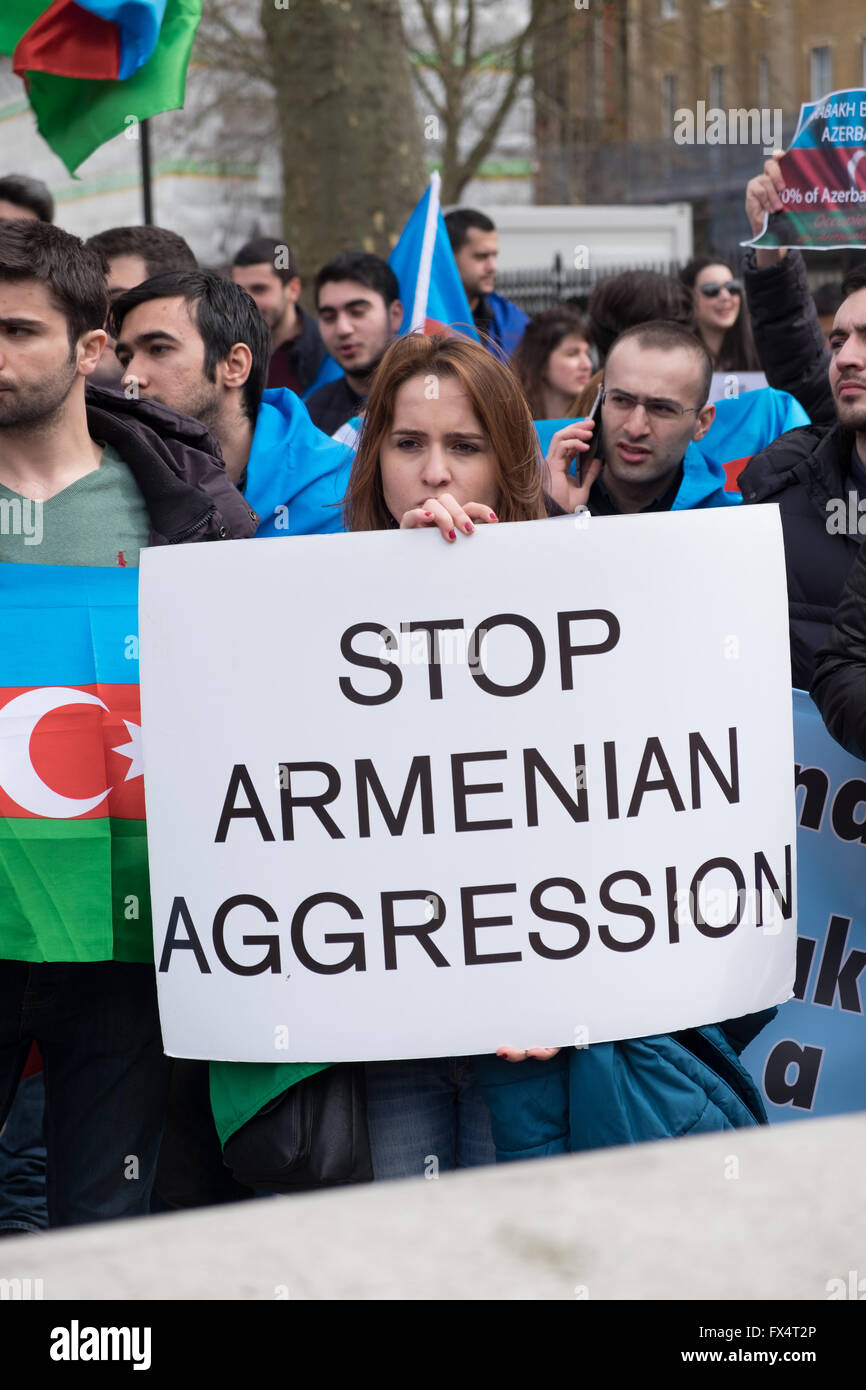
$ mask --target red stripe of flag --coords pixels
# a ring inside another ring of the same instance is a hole
[[[13,58],[13,70],[21,77],[28,71],[39,71],[72,78],[92,80],[116,80],[120,69],[121,41],[117,25],[96,15],[70,0],[55,0],[23,35],[16,46]]]
[[[11,701],[39,687],[0,687],[0,738],[17,739],[28,748],[29,764],[16,765],[14,772],[3,771],[4,763],[0,758],[0,818],[47,818],[40,806],[50,803],[55,811],[69,809],[68,819],[96,819],[108,816],[131,820],[145,819],[144,790],[140,758],[140,697],[138,685],[93,684],[70,687],[96,696],[108,707],[107,711],[95,705],[72,704],[60,695],[56,706],[31,725],[25,706],[11,707]],[[95,807],[82,812],[78,803],[107,792]],[[67,809],[57,803],[51,793],[70,799]],[[4,728],[4,712],[8,720]]]
[[[724,465],[724,469],[726,476],[725,492],[739,492],[738,477],[743,471],[752,456],[744,456],[744,457],[733,460]]]

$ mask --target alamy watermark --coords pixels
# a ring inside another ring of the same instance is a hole
[[[7,499],[0,497],[0,535],[6,536],[10,535],[23,536],[25,545],[40,545],[43,538],[43,501],[15,497]]]
[[[695,110],[679,107],[674,113],[673,137],[676,144],[703,145],[739,144],[762,145],[766,157],[782,147],[783,129],[783,114],[781,108],[737,108],[726,110],[716,107],[707,108],[706,101],[697,101]]]

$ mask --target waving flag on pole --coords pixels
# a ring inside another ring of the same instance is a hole
[[[440,174],[433,171],[428,188],[413,211],[397,243],[389,256],[389,263],[398,280],[404,312],[401,334],[416,331],[435,333],[453,330],[479,341],[472,315],[450,244],[440,205]],[[343,374],[333,358],[326,356],[313,383],[302,396],[305,401],[322,386]]]
[[[141,748],[138,654],[137,569],[0,564],[0,958],[23,961],[152,961],[152,944]]]
[[[401,332],[417,331],[436,332],[448,327],[478,341],[469,304],[452,251],[440,204],[440,174],[433,172],[427,190],[417,205],[389,258],[389,263],[398,279],[406,315]]]
[[[0,11],[0,52],[12,57],[14,70],[24,80],[41,135],[72,172],[101,145],[128,128],[131,116],[139,120],[183,105],[187,64],[201,14],[203,0],[30,0],[2,0]]]

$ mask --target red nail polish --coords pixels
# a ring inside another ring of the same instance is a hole
[[[449,533],[449,539],[454,540],[456,539],[456,532],[453,528]]]
[[[498,519],[495,513],[491,511],[489,514],[490,519],[493,520],[498,520]]]
[[[474,527],[471,522],[467,522],[465,528],[466,534],[470,534],[474,531]]]
[[[424,513],[425,517],[432,517],[433,513],[429,511],[425,511]]]

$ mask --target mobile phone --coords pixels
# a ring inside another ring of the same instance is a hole
[[[597,455],[600,442],[600,408],[604,387],[600,386],[587,419],[596,420],[596,425],[588,449],[576,457],[578,482],[582,485],[584,469]]]

